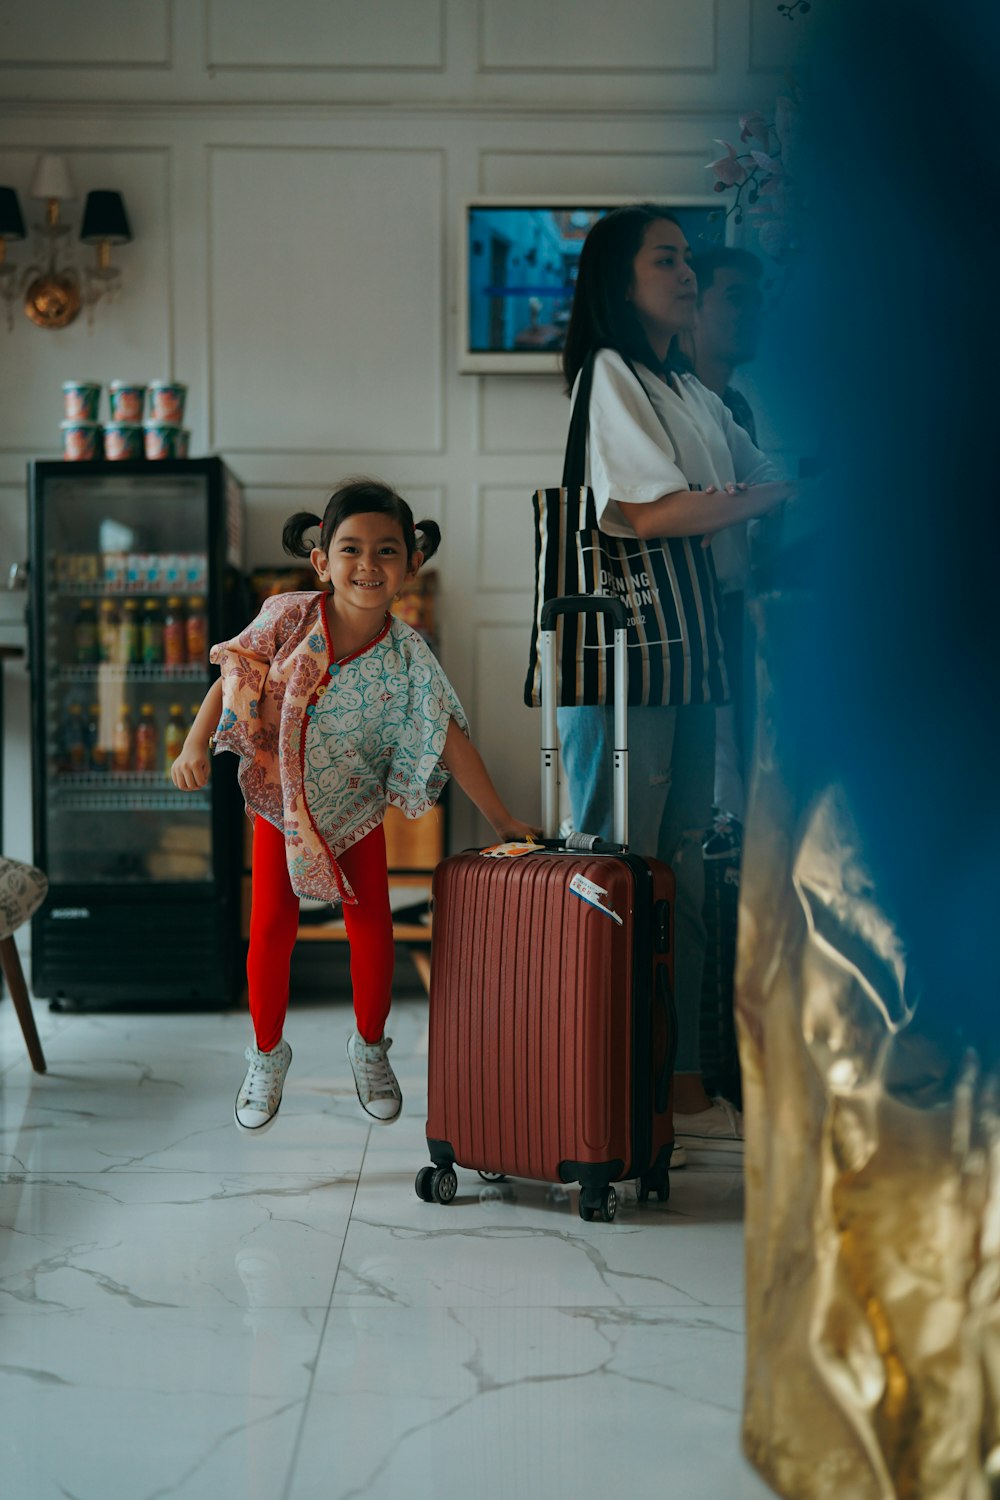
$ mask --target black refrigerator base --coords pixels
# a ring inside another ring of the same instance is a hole
[[[244,983],[241,945],[234,915],[226,910],[228,903],[180,899],[172,892],[163,892],[163,901],[117,899],[106,895],[95,902],[94,893],[55,889],[34,920],[32,986],[35,996],[62,1001],[85,1001],[91,1004],[197,1002],[203,1007],[227,1007],[238,1000]]]

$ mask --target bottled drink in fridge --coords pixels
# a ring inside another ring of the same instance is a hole
[[[138,601],[130,599],[123,603],[119,639],[119,661],[121,665],[127,667],[141,664],[143,657],[141,628]]]
[[[207,661],[208,642],[207,637],[207,616],[204,598],[195,596],[189,600],[185,631],[186,635],[186,661],[194,665],[204,665]]]
[[[113,663],[119,660],[121,618],[117,604],[114,600],[106,599],[101,602],[98,620],[98,660],[102,663]]]
[[[163,623],[163,647],[164,663],[168,669],[176,669],[185,665],[187,660],[186,639],[186,624],[181,597],[171,596],[167,601],[166,611]]]
[[[165,769],[169,773],[172,764],[183,747],[187,732],[187,725],[185,721],[182,705],[175,703],[170,706],[169,718],[164,733],[164,749]]]
[[[124,773],[133,770],[134,734],[131,711],[128,703],[123,703],[120,708],[113,739],[112,752],[112,770],[117,773]]]
[[[94,601],[85,599],[80,602],[74,626],[74,637],[75,659],[77,665],[95,665],[98,661],[98,649],[97,616]]]
[[[156,769],[158,758],[158,732],[153,705],[145,702],[141,707],[140,718],[136,728],[134,764],[136,772],[151,772]]]
[[[78,703],[71,703],[68,707],[65,721],[63,743],[64,768],[70,773],[79,773],[87,769],[87,754],[85,728],[82,705]]]
[[[108,748],[100,742],[100,704],[95,702],[90,705],[86,723],[85,735],[88,769],[96,773],[104,773],[108,768]]]
[[[157,600],[146,600],[142,618],[142,661],[145,666],[162,666],[164,661],[164,628],[163,617]]]

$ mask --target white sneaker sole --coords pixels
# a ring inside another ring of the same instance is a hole
[[[266,1133],[273,1125],[280,1109],[280,1100],[278,1106],[272,1115],[259,1125],[253,1126],[245,1125],[239,1118],[234,1104],[234,1120],[239,1130],[243,1133],[254,1136]]]

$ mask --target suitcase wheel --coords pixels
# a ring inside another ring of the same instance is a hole
[[[669,1170],[664,1169],[660,1173],[640,1176],[636,1184],[637,1201],[641,1204],[647,1202],[652,1191],[656,1192],[658,1201],[665,1202],[669,1200],[670,1194]]]
[[[435,1170],[434,1166],[424,1166],[418,1171],[415,1181],[415,1190],[418,1197],[425,1202],[433,1201],[431,1183]]]
[[[505,1183],[508,1179],[505,1173],[499,1172],[494,1172],[479,1170],[478,1175],[485,1183]]]
[[[430,1182],[430,1192],[432,1200],[440,1204],[447,1204],[453,1201],[457,1193],[457,1176],[451,1167],[441,1167],[433,1170]]]
[[[613,1186],[609,1185],[601,1191],[592,1193],[581,1187],[579,1202],[579,1214],[582,1219],[589,1222],[598,1214],[607,1223],[612,1222],[616,1216],[617,1206],[617,1194]]]

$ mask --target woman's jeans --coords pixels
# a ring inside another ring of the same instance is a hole
[[[704,895],[702,841],[711,823],[715,751],[715,709],[708,704],[676,708],[660,707],[628,709],[629,841],[630,851],[669,863],[676,877],[675,945],[675,990],[679,1028],[676,1072],[700,1073],[700,1011],[706,937],[702,913]],[[576,830],[612,839],[613,708],[609,707],[558,708],[558,726]]]

